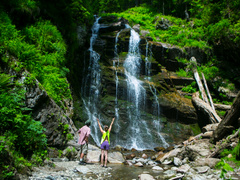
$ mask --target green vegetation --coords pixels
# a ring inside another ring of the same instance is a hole
[[[204,32],[203,25],[201,21],[196,19],[194,22],[187,22],[183,19],[177,18],[172,16],[162,15],[161,13],[157,13],[149,6],[143,4],[142,6],[129,9],[121,13],[110,13],[113,15],[126,18],[129,22],[131,26],[137,24],[141,24],[141,30],[148,30],[151,37],[156,41],[168,43],[176,45],[182,47],[192,47],[190,46],[198,47],[202,49],[206,49],[210,48],[207,42],[204,37],[205,33]],[[168,24],[168,28],[164,29],[159,28],[159,23]],[[103,14],[104,16],[110,14]],[[194,28],[192,24],[192,23],[194,23]]]
[[[239,75],[233,76],[232,72],[223,70],[232,62],[233,71],[237,62],[240,34],[240,22],[239,1],[233,1],[221,0],[217,2],[212,0],[207,2],[202,0],[195,1],[187,0],[171,0],[167,1],[161,0],[77,0],[44,1],[30,0],[1,0],[0,5],[0,117],[0,156],[2,160],[0,164],[0,179],[9,179],[13,177],[15,172],[21,172],[24,167],[30,167],[34,164],[41,164],[46,155],[47,140],[44,134],[44,129],[39,121],[32,120],[31,109],[27,108],[24,102],[25,98],[25,92],[22,84],[15,81],[15,78],[4,73],[4,67],[10,68],[19,73],[28,71],[24,84],[32,87],[37,80],[55,102],[64,109],[64,101],[71,99],[70,82],[72,86],[78,86],[79,77],[74,74],[77,70],[81,75],[81,67],[75,65],[78,60],[80,49],[84,49],[84,45],[78,41],[76,28],[81,27],[86,29],[92,25],[93,19],[93,14],[112,15],[126,18],[131,25],[140,24],[142,30],[147,30],[154,41],[169,43],[182,48],[189,47],[199,48],[205,52],[208,57],[198,68],[198,72],[203,72],[207,81],[214,80],[213,87],[216,91],[220,86],[235,91],[235,82],[239,82]],[[193,64],[189,63],[187,59],[176,59],[186,65],[185,69],[179,69],[178,75],[186,77],[193,76],[189,70]],[[67,140],[73,139],[67,124],[60,124],[59,128]],[[222,93],[213,100],[217,102],[221,99],[225,104],[229,104],[226,94]],[[192,93],[196,91],[196,84],[191,84],[181,90]],[[232,54],[227,57],[221,54],[215,55],[213,49]],[[189,14],[189,20],[185,16],[185,9]],[[106,100],[110,101],[113,97],[108,96]],[[127,54],[121,53],[120,59]],[[239,151],[234,150],[233,155]],[[194,131],[198,129],[192,127]]]
[[[225,178],[225,173],[226,175],[227,171],[231,171],[235,170],[228,164],[231,162],[233,163],[230,163],[235,165],[233,166],[240,167],[240,143],[239,141],[235,147],[231,147],[227,149],[225,149],[221,152],[220,157],[221,155],[221,160],[216,166],[216,168],[221,169],[221,178]],[[230,140],[228,138],[224,143],[229,143]],[[237,131],[233,131],[233,134],[237,133],[235,132]],[[240,135],[239,133],[238,136]]]
[[[58,103],[63,99],[67,99],[71,98],[71,95],[68,82],[67,83],[66,74],[70,71],[64,66],[66,62],[65,56],[66,52],[66,45],[63,40],[61,34],[56,27],[52,25],[49,21],[41,21],[24,29],[21,31],[17,30],[6,13],[2,12],[1,11],[0,18],[1,23],[0,28],[1,33],[0,38],[2,60],[6,63],[9,63],[12,68],[18,72],[19,71],[23,70],[24,66],[31,73],[33,77],[37,78],[42,85],[46,90],[51,97]],[[13,61],[12,56],[16,57],[19,61]]]
[[[25,91],[20,83],[11,81],[12,77],[6,74],[2,73],[0,75],[0,134],[0,156],[1,160],[0,165],[0,179],[5,179],[12,177],[15,170],[20,171],[24,166],[28,167],[34,164],[41,164],[46,155],[45,149],[47,145],[47,141],[46,137],[43,133],[44,130],[40,122],[32,119],[30,113],[31,109],[26,108],[24,103],[25,97]]]

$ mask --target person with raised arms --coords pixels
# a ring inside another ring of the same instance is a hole
[[[105,124],[103,130],[102,128],[98,118],[97,119],[97,120],[100,130],[102,134],[101,143],[101,166],[107,168],[108,151],[110,147],[110,134],[115,118],[113,118],[111,123],[109,127],[106,125]],[[104,165],[103,159],[105,155],[105,163]]]

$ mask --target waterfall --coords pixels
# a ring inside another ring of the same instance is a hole
[[[87,69],[84,69],[85,78],[83,80],[81,92],[82,96],[82,98],[88,117],[92,122],[91,127],[90,125],[91,131],[91,135],[95,142],[99,145],[100,145],[100,137],[101,137],[99,133],[98,126],[96,119],[98,114],[97,104],[99,96],[101,83],[101,79],[100,75],[101,71],[99,63],[100,56],[93,48],[94,45],[98,36],[98,32],[100,27],[100,25],[98,22],[100,18],[101,17],[96,17],[95,16],[96,20],[92,27],[92,35],[90,39],[90,46],[88,50],[90,53],[89,64]]]
[[[169,145],[166,141],[161,134],[161,126],[160,121],[161,123],[160,114],[160,106],[157,94],[157,91],[153,84],[149,83],[148,82],[149,88],[154,98],[153,109],[153,114],[158,118],[153,121],[154,127],[157,133],[157,135],[160,139],[161,140],[164,147],[170,146]],[[147,77],[146,79],[150,81],[152,79],[150,78],[151,72],[151,68],[152,50],[152,46],[151,44],[149,48],[149,44],[147,40],[146,41],[146,48],[145,65],[145,73]]]
[[[151,50],[152,45],[151,44],[149,49],[149,44],[147,40],[146,41],[146,48],[145,63],[145,71],[146,77],[149,81],[150,80],[151,68],[151,62],[150,63],[149,59],[151,60],[152,58],[152,48]]]
[[[117,47],[118,37],[121,32],[120,30],[117,34],[117,35],[115,39],[115,43],[114,56],[115,56],[113,62],[113,66],[115,70],[115,79],[116,85],[115,102],[115,123],[117,138],[116,136],[116,141],[115,143],[119,144],[119,133],[121,128],[119,122],[119,114],[118,110],[119,112],[118,101],[118,88],[119,82],[118,75],[119,59]]]
[[[140,35],[132,29],[130,29],[129,49],[123,64],[119,62],[118,49],[117,45],[119,36],[121,31],[118,32],[115,39],[113,66],[116,86],[115,99],[115,114],[114,133],[111,133],[115,138],[112,144],[120,145],[128,149],[134,148],[138,150],[151,149],[157,146],[162,146],[167,147],[168,145],[161,133],[161,129],[160,106],[158,101],[156,88],[149,82],[151,79],[151,61],[152,55],[151,46],[147,43],[146,47],[145,66],[145,78],[142,78],[141,69],[143,65],[143,62],[141,58],[140,45]],[[101,134],[96,120],[97,116],[100,120],[101,112],[99,112],[98,108],[101,86],[101,69],[99,64],[100,56],[94,49],[94,45],[98,37],[98,33],[100,26],[98,22],[100,18],[97,18],[92,28],[92,35],[90,39],[90,46],[88,50],[90,54],[88,67],[84,69],[85,78],[83,79],[81,93],[87,116],[92,122],[91,127],[91,135],[96,144],[99,146]],[[121,92],[121,95],[125,93],[126,97],[122,98],[127,100],[124,105],[124,109],[126,109],[125,119],[121,121],[121,127],[120,122],[119,104],[120,92],[119,86],[120,84],[118,74],[121,68],[121,74],[125,74],[121,78],[121,82],[126,84],[126,92]],[[153,94],[152,103],[153,101],[152,111],[153,111],[152,115],[146,112],[147,106],[147,99],[149,95],[147,91]],[[126,28],[130,28],[128,25]]]

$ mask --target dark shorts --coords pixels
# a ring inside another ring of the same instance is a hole
[[[109,145],[108,141],[104,141],[101,145],[101,149],[104,150],[109,150]]]

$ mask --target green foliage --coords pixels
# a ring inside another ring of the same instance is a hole
[[[228,171],[234,171],[234,169],[227,163],[223,160],[220,161],[220,162],[216,164],[216,168],[221,169],[221,171],[220,178],[224,178],[225,180],[225,175],[227,172]]]
[[[181,89],[183,92],[193,93],[197,91],[196,87],[191,86],[193,85],[189,85],[184,87]]]
[[[74,137],[73,136],[71,133],[68,133],[66,137],[67,140],[70,141],[68,140],[73,140]]]
[[[187,72],[183,69],[178,69],[180,70],[176,72],[178,76],[183,77],[188,77],[188,76]]]
[[[208,43],[206,42],[204,37],[205,31],[198,19],[196,19],[196,23],[194,25],[194,29],[191,23],[181,19],[170,16],[163,15],[154,11],[154,9],[147,5],[143,4],[140,6],[129,9],[124,12],[120,13],[111,13],[114,15],[125,18],[129,21],[130,25],[139,24],[141,25],[141,29],[149,31],[152,38],[157,41],[164,42],[180,46],[181,47],[187,46],[192,47],[198,47],[205,50],[209,49]],[[162,21],[169,22],[169,28],[166,30],[156,29],[157,24]],[[105,16],[110,14],[102,14]]]
[[[12,25],[10,20],[6,13],[1,12],[0,16],[1,20],[0,31],[1,33],[0,38],[0,42],[4,47],[3,52],[8,52],[18,58],[20,62],[15,62],[11,64],[15,65],[12,68],[19,71],[23,68],[22,64],[32,73],[34,77],[38,79],[43,86],[51,97],[61,106],[62,99],[71,99],[71,95],[68,82],[66,76],[69,71],[65,66],[66,62],[65,56],[66,52],[66,45],[60,33],[55,26],[54,26],[48,21],[40,21],[35,24],[30,26],[26,28],[21,32],[17,30],[14,25]],[[9,62],[9,58],[7,56],[3,56],[5,62]],[[25,83],[29,83],[28,81]]]
[[[26,114],[25,110],[27,109],[24,102],[25,100],[25,92],[21,85],[17,83],[11,81],[12,77],[2,73],[0,76],[0,120],[0,157],[4,156],[8,153],[7,161],[0,161],[0,169],[4,176],[9,176],[12,174],[12,170],[16,168],[19,172],[22,166],[31,166],[31,163],[25,158],[31,158],[32,155],[37,154],[42,154],[43,149],[47,146],[47,140],[45,134],[43,134],[44,129],[43,128],[41,122],[33,120],[30,114]],[[9,166],[8,158],[12,158],[14,165]]]

